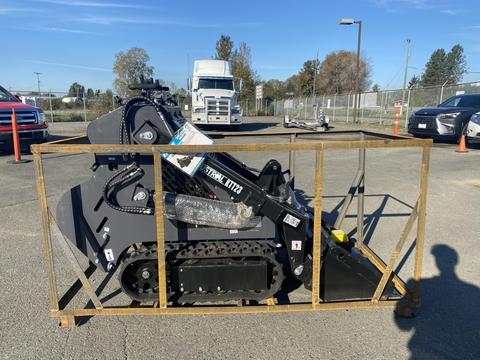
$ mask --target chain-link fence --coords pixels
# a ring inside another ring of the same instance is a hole
[[[115,109],[120,106],[116,101],[115,94],[110,91],[102,93],[98,92],[90,95],[80,93],[77,97],[65,92],[53,92],[17,90],[8,90],[13,94],[19,96],[23,103],[41,108],[44,112],[48,121],[53,122],[62,122],[91,121]],[[189,116],[190,110],[191,100],[177,97],[181,109],[186,113],[185,116]],[[183,106],[188,103],[187,107]]]
[[[86,94],[80,94],[77,96],[72,96],[65,92],[45,92],[18,90],[10,90],[10,92],[20,97],[23,103],[42,108],[48,121],[53,122],[91,121],[104,114],[115,109],[119,106],[115,101],[114,94],[109,91],[102,93],[97,93],[90,96]]]
[[[360,94],[359,105],[357,112],[357,121],[389,125],[393,123],[395,114],[395,104],[401,104],[403,99],[404,105],[401,109],[401,125],[406,125],[409,115],[420,108],[435,106],[450,97],[459,94],[480,93],[480,81],[461,84],[402,90],[387,90],[376,92],[368,92]],[[349,94],[320,95],[313,97],[303,97],[278,100],[263,99],[259,100],[252,99],[239,101],[244,116],[283,116],[287,115],[291,118],[304,119],[313,119],[322,113],[328,116],[330,121],[353,122],[354,93]],[[13,94],[18,95],[24,103],[40,107],[45,111],[48,120],[52,122],[69,121],[90,121],[118,107],[114,94],[110,91],[103,93],[97,93],[90,96],[84,95],[72,96],[65,92],[48,92],[26,91],[10,90]],[[179,105],[187,118],[190,114],[191,98],[179,99]]]
[[[274,108],[276,101],[271,100],[267,99],[258,100],[252,99],[245,100],[239,100],[238,103],[241,107],[243,116],[275,116],[275,110]]]
[[[357,116],[357,121],[378,124],[392,124],[395,116],[395,104],[402,104],[402,98],[404,105],[401,109],[401,125],[406,125],[410,114],[420,108],[435,106],[452,96],[461,94],[480,93],[480,82],[467,83],[452,85],[423,88],[388,90],[376,92],[368,92],[360,94]],[[330,121],[353,122],[354,93],[349,94],[319,95],[314,97],[294,98],[274,101],[267,106],[267,115],[283,116],[287,115],[291,118],[304,119],[314,119],[322,112],[329,117]]]

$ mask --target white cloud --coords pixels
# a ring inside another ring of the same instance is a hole
[[[101,25],[126,24],[162,25],[167,25],[188,27],[197,28],[221,28],[244,27],[257,26],[262,24],[258,22],[230,23],[199,23],[194,21],[172,18],[157,18],[135,17],[100,16],[85,16],[72,19],[72,20],[80,22]]]
[[[89,70],[96,71],[109,72],[113,71],[110,69],[97,67],[80,65],[63,63],[51,62],[47,61],[37,60],[24,59],[23,61],[31,63],[39,64],[44,65],[57,66],[70,68],[79,69]]]
[[[2,8],[0,6],[0,15],[23,15],[27,13],[32,13],[44,12],[44,11],[40,9],[28,8]]]
[[[459,11],[451,9],[443,9],[445,10],[441,10],[440,12],[447,15],[458,15],[459,13]]]
[[[45,31],[58,32],[74,34],[97,35],[100,35],[100,33],[87,31],[82,30],[78,29],[71,29],[55,27],[44,27],[42,28],[37,28],[34,30]]]
[[[128,8],[144,9],[149,8],[143,5],[135,4],[129,4],[110,2],[89,1],[79,0],[35,0],[33,1],[52,4],[58,5],[71,6],[83,7],[98,8]]]

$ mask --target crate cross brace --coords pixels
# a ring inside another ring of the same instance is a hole
[[[252,313],[331,310],[340,309],[394,307],[400,300],[382,299],[381,294],[390,279],[398,293],[411,301],[418,308],[420,304],[420,286],[425,230],[427,183],[431,140],[409,138],[359,130],[353,131],[314,132],[310,131],[294,132],[214,134],[212,138],[287,138],[290,142],[199,145],[146,145],[82,144],[86,137],[76,137],[32,146],[40,212],[43,252],[48,281],[48,291],[51,316],[60,318],[60,326],[65,327],[75,326],[76,318],[89,316],[202,314]],[[42,159],[42,153],[136,153],[153,154],[155,171],[154,176],[156,194],[162,191],[162,175],[161,153],[237,152],[289,151],[289,169],[295,174],[295,151],[309,151],[315,154],[314,228],[312,290],[310,302],[277,304],[273,298],[267,299],[265,304],[249,305],[245,303],[212,306],[200,305],[176,307],[167,305],[165,257],[161,255],[165,250],[163,206],[162,196],[155,203],[155,209],[158,253],[159,295],[158,301],[149,306],[133,302],[128,306],[103,306],[89,278],[95,270],[95,265],[91,263],[87,269],[83,271],[69,243],[60,232],[48,206]],[[356,246],[383,275],[371,300],[353,301],[322,302],[320,296],[320,283],[322,227],[321,223],[323,188],[323,172],[324,152],[330,149],[359,149],[358,169],[351,186],[345,197],[334,227],[340,228],[355,194],[357,192],[357,239]],[[381,148],[422,148],[422,158],[420,172],[420,188],[418,199],[402,231],[388,262],[384,262],[370,247],[363,243],[364,214],[365,150]],[[52,246],[52,229],[54,236],[70,263],[75,274],[78,279],[59,300],[58,295]],[[409,289],[406,284],[394,271],[397,261],[416,222],[415,253],[413,276],[413,288]],[[67,308],[68,304],[83,287],[94,307]],[[296,141],[301,138],[318,141]]]

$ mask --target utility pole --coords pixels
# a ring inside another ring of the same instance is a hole
[[[402,92],[402,104],[400,110],[400,116],[402,113],[403,109],[405,100],[408,71],[410,56],[410,49],[411,39],[406,38],[406,58],[404,74],[404,78]]]
[[[38,94],[40,97],[40,77],[41,73],[39,72],[34,72],[34,73],[37,77]]]

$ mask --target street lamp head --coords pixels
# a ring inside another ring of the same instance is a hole
[[[340,18],[339,25],[351,25],[357,22],[353,19],[349,18],[342,18],[341,20]]]

